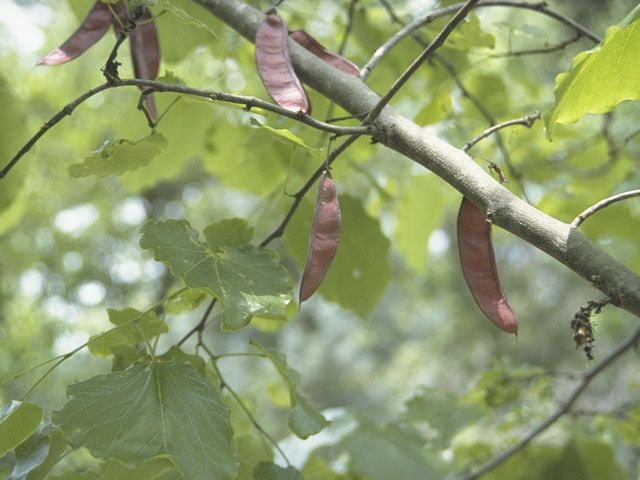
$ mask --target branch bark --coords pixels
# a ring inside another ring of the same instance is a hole
[[[375,140],[409,158],[435,173],[486,212],[492,222],[538,248],[562,263],[614,299],[616,305],[640,317],[640,277],[600,248],[574,227],[549,216],[518,198],[497,182],[465,153],[434,136],[387,106],[374,123],[376,129]],[[361,81],[332,67],[290,40],[290,53],[296,71],[302,81],[352,114],[371,111],[381,98]],[[258,27],[265,15],[241,0],[194,0],[252,43]]]

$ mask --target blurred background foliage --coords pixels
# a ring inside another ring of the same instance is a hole
[[[334,421],[329,430],[303,443],[288,436],[282,388],[271,366],[259,359],[229,358],[220,364],[230,383],[246,398],[258,419],[283,445],[308,478],[418,478],[426,457],[436,479],[453,464],[458,471],[478,466],[544,419],[569,392],[575,375],[590,367],[583,353],[573,345],[569,323],[580,306],[602,295],[564,267],[515,237],[494,228],[495,251],[503,285],[521,322],[517,340],[497,330],[477,309],[459,270],[454,224],[461,196],[441,180],[397,154],[361,139],[336,161],[334,171],[343,210],[344,235],[337,259],[319,293],[278,329],[251,326],[237,333],[222,333],[212,321],[204,338],[216,353],[248,351],[250,337],[283,352],[302,375],[303,390]],[[140,226],[148,219],[185,218],[197,229],[227,217],[246,217],[260,241],[281,222],[295,192],[324,159],[329,137],[290,120],[226,107],[167,94],[155,94],[160,111],[172,106],[157,128],[169,144],[147,167],[108,178],[71,178],[67,168],[82,161],[109,139],[139,140],[150,132],[144,117],[137,109],[137,89],[112,89],[91,99],[49,132],[0,184],[0,380],[68,351],[109,326],[105,308],[144,310],[179,285],[138,243]],[[569,68],[574,55],[595,45],[584,37],[552,52],[526,55],[525,50],[549,48],[573,37],[575,32],[532,10],[480,8],[438,53],[447,63],[434,59],[421,68],[392,103],[396,109],[459,148],[488,127],[487,114],[497,123],[552,107],[554,77]],[[587,115],[578,124],[556,127],[553,143],[546,140],[541,122],[509,128],[475,146],[470,153],[483,166],[495,161],[510,179],[507,187],[547,213],[566,222],[600,199],[639,186],[639,104],[628,102],[606,115]],[[53,68],[33,67],[38,58],[64,41],[89,9],[86,0],[0,0],[0,161],[4,164],[48,118],[86,90],[103,82],[100,70],[114,42],[111,33],[75,62]],[[634,352],[596,379],[571,415],[487,478],[635,478],[640,448],[640,377]],[[190,26],[169,13],[157,18],[162,54],[161,75],[171,72],[189,86],[268,98],[254,68],[254,47],[189,0],[170,0],[209,28]],[[391,1],[361,0],[354,3],[352,25],[343,53],[360,66],[398,29],[387,8],[408,23],[437,5],[429,0]],[[614,256],[640,273],[640,203],[631,199],[588,219],[581,230]],[[286,0],[278,10],[291,29],[303,28],[335,52],[349,22],[347,0]],[[110,361],[81,351],[53,372],[29,397],[48,411],[64,404],[66,384],[110,370]],[[600,37],[636,5],[633,0],[550,2],[549,6],[579,21]],[[272,243],[296,285],[304,262],[314,193],[309,193],[282,239]],[[638,319],[609,306],[596,319],[596,362],[629,334]],[[422,49],[407,37],[375,68],[367,83],[381,95]],[[160,352],[174,344],[201,319],[206,304],[193,311],[166,313],[170,331],[160,341]],[[0,387],[0,404],[21,396],[38,377],[37,372]],[[322,154],[289,144],[251,122],[252,118],[273,128],[288,129]],[[318,119],[346,114],[314,92],[309,92]],[[126,43],[120,51],[122,77],[132,76]],[[83,452],[65,458],[66,465],[93,466]],[[445,19],[418,31],[424,39],[431,39]],[[249,423],[234,417],[236,432],[251,432]],[[10,455],[0,461],[0,471],[10,471]],[[270,1],[248,2],[265,11]]]

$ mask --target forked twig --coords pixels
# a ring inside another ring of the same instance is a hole
[[[478,469],[467,475],[458,478],[460,480],[474,480],[494,469],[516,453],[523,449],[535,438],[551,426],[561,417],[569,412],[571,408],[588,386],[595,376],[609,366],[625,352],[635,346],[640,338],[640,326],[638,326],[629,338],[621,343],[613,350],[600,362],[582,375],[578,384],[571,393],[564,403],[543,422],[522,437],[516,444],[497,455]]]

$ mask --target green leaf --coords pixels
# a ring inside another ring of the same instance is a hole
[[[166,69],[163,75],[156,78],[156,81],[162,83],[166,83],[174,85],[178,85],[185,86],[186,84],[178,76],[173,73],[175,72]]]
[[[247,244],[229,247],[215,254],[208,249],[206,245],[198,240],[198,233],[184,220],[170,220],[162,222],[149,221],[142,228],[141,248],[153,249],[155,259],[168,265],[174,275],[183,279],[186,285],[193,288],[207,288],[220,302],[224,308],[221,328],[230,332],[245,327],[254,315],[285,315],[285,306],[292,301],[287,272],[279,263],[278,257],[274,252]]]
[[[120,311],[111,309],[107,310],[110,322],[118,327],[109,331],[91,337],[88,348],[94,355],[103,356],[109,356],[114,353],[110,350],[114,346],[122,345],[135,346],[145,341],[144,338],[134,323],[138,321],[138,326],[144,333],[149,340],[163,333],[168,333],[168,327],[164,320],[157,317],[155,313],[151,312],[144,314],[132,308],[128,308]]]
[[[90,470],[81,473],[74,470],[70,470],[65,472],[60,475],[52,476],[48,475],[44,480],[95,480],[96,478],[94,472]]]
[[[424,271],[427,255],[427,247],[430,235],[437,226],[441,223],[447,198],[443,189],[443,182],[436,176],[432,174],[413,176],[409,185],[403,192],[402,197],[396,209],[397,219],[397,226],[394,234],[395,240],[395,246],[403,255],[408,265],[416,271]]]
[[[486,33],[482,30],[480,22],[476,14],[470,13],[447,38],[446,46],[457,50],[468,51],[474,49],[483,47],[492,49],[496,43],[493,35]],[[433,35],[437,34],[442,30],[448,19],[442,19],[429,23],[426,30]]]
[[[20,221],[27,210],[27,190],[26,185],[22,185],[17,189],[12,189],[11,198],[7,198],[8,203],[5,207],[1,204],[5,202],[0,202],[0,235],[1,235],[8,231]]]
[[[289,391],[290,403],[290,407],[289,426],[293,433],[299,437],[305,439],[319,432],[327,426],[328,422],[323,415],[319,412],[308,398],[299,390],[300,376],[298,372],[288,366],[285,355],[280,352],[265,349],[262,345],[254,341],[250,341],[251,345],[265,355],[272,363],[285,383]]]
[[[162,60],[171,63],[176,63],[183,59],[188,58],[192,51],[202,45],[206,45],[213,50],[224,51],[226,36],[215,36],[215,31],[221,29],[221,24],[213,15],[207,14],[203,7],[187,0],[173,0],[169,1],[163,0],[161,7],[167,7],[173,15],[161,15],[157,17],[156,22],[157,28],[160,33],[159,37],[162,56]]]
[[[168,455],[161,455],[153,458],[133,467],[128,466],[119,461],[114,459],[110,459],[99,466],[100,480],[121,480],[125,479],[146,480],[153,480],[168,472],[176,469],[175,460]]]
[[[273,461],[273,452],[271,448],[264,439],[250,434],[243,434],[234,438],[234,444],[240,466],[235,480],[252,480],[254,467],[261,461]]]
[[[267,125],[263,125],[253,117],[251,117],[251,124],[259,128],[262,128],[275,136],[277,140],[292,144],[295,147],[302,147],[316,157],[322,154],[322,149],[315,148],[308,145],[299,137],[294,134],[289,130],[285,129],[276,129]]]
[[[101,178],[111,175],[120,175],[128,171],[132,171],[142,167],[148,165],[155,156],[162,152],[167,145],[167,140],[161,134],[156,132],[134,142],[125,139],[111,140],[104,143],[101,148],[88,157],[81,163],[69,165],[68,172],[72,177],[77,178],[93,175]]]
[[[471,423],[482,418],[486,414],[481,409],[470,404],[461,403],[455,395],[446,393],[433,389],[424,388],[421,393],[415,396],[406,402],[406,411],[403,418],[412,423],[419,423],[426,422],[439,433],[439,442],[444,447],[448,446],[451,440],[456,433]]]
[[[50,420],[44,419],[36,431],[36,432],[15,449],[16,464],[7,480],[41,480],[59,460],[67,445],[60,430],[52,424]]]
[[[381,231],[379,221],[369,216],[355,198],[344,195],[339,197],[342,216],[342,228],[340,244],[335,258],[323,282],[318,290],[326,298],[354,311],[364,317],[376,307],[382,296],[390,279],[391,266],[387,258],[390,242]],[[302,269],[306,262],[309,234],[312,225],[313,205],[310,200],[305,200],[295,213],[285,233],[284,238],[287,249]]]
[[[568,124],[577,122],[585,113],[603,114],[610,111],[621,102],[627,100],[636,100],[640,98],[640,84],[637,80],[640,76],[640,51],[637,47],[640,42],[640,20],[636,20],[627,26],[613,26],[608,29],[603,43],[594,49],[579,53],[574,59],[570,71],[556,76],[555,99],[555,107],[544,115],[547,137],[551,140],[553,130],[556,123]]]
[[[43,417],[43,412],[41,408],[36,405],[31,403],[14,400],[0,409],[0,457],[4,456],[6,452],[16,447],[36,431]]]
[[[209,293],[203,289],[187,289],[171,299],[165,306],[167,313],[176,314],[193,311],[205,300],[209,297]]]
[[[361,424],[356,430],[343,439],[342,443],[350,453],[353,466],[356,471],[365,475],[371,480],[399,480],[432,479],[447,478],[446,471],[442,461],[435,455],[430,455],[423,448],[422,442],[415,438],[405,434],[400,430],[389,428],[384,430],[380,430],[368,424]]]
[[[202,29],[208,33],[214,38],[218,38],[215,32],[210,26],[184,10],[176,6],[171,2],[167,0],[156,0],[156,4],[161,8],[169,12],[177,18],[182,23],[189,26],[193,26]]]
[[[137,361],[147,361],[151,359],[145,348],[136,347],[129,345],[114,345],[109,348],[109,350],[112,356],[112,372],[124,370]]]
[[[542,472],[540,478],[552,480],[579,480],[584,479],[595,480],[599,479],[616,480],[623,480],[629,478],[628,474],[619,464],[611,445],[596,439],[583,438],[579,436],[572,439],[566,444],[557,458],[550,462]]]
[[[160,454],[169,454],[174,456],[187,479],[234,479],[237,467],[230,444],[233,432],[229,419],[229,410],[220,400],[214,388],[189,364],[152,362],[135,364],[124,371],[101,375],[69,386],[66,391],[70,399],[60,411],[53,412],[53,421],[62,428],[68,441],[73,447],[87,447],[95,457],[106,459],[113,458],[126,462],[141,462]]]
[[[166,353],[158,357],[159,360],[168,361],[174,360],[180,363],[187,363],[191,364],[194,369],[199,373],[204,376],[206,363],[204,359],[197,355],[188,354],[181,350],[179,346],[173,345]]]
[[[256,480],[304,480],[302,476],[298,470],[292,466],[284,468],[269,462],[264,461],[257,464],[253,473],[253,478]]]
[[[413,121],[422,126],[433,124],[442,121],[446,116],[452,112],[453,108],[450,91],[444,90],[440,92],[432,92],[432,96],[430,102],[422,108]]]
[[[253,230],[245,219],[234,218],[232,219],[227,219],[211,224],[204,229],[203,233],[210,249],[215,253],[219,253],[224,247],[231,247],[249,244],[253,236]]]

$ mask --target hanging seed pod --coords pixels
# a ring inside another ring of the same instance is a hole
[[[269,94],[277,104],[283,107],[296,112],[311,113],[310,103],[306,93],[293,68],[289,53],[286,22],[275,13],[269,13],[259,27],[256,34],[255,45],[255,57],[259,75]]]
[[[299,296],[299,302],[301,303],[311,297],[323,280],[336,254],[340,240],[341,222],[341,216],[335,184],[328,170],[325,170],[320,179],[318,193],[313,218],[312,228],[310,233],[307,260],[302,278]]]
[[[140,79],[155,80],[159,72],[160,56],[159,44],[157,32],[155,24],[151,20],[152,16],[148,9],[144,13],[137,21],[137,26],[132,31],[130,35],[130,44],[135,78]],[[152,118],[158,118],[154,97],[151,94],[146,97],[146,103],[147,109]]]
[[[336,53],[329,51],[314,38],[302,30],[296,30],[290,33],[291,38],[306,49],[326,62],[348,74],[358,77],[360,76],[360,70],[354,63],[342,56]]]
[[[53,66],[67,62],[76,58],[83,53],[100,39],[104,35],[111,25],[112,21],[112,15],[107,4],[98,0],[87,15],[78,29],[59,47],[38,60],[37,64]]]
[[[499,280],[491,237],[491,225],[487,220],[485,214],[468,199],[464,197],[457,217],[457,232],[459,252],[463,275],[476,302],[484,314],[496,325],[505,332],[517,334],[517,318],[508,302]]]

